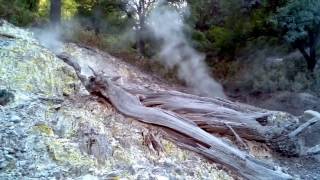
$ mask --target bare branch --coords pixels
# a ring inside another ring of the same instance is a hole
[[[232,131],[232,132],[236,138],[237,142],[239,142],[241,144],[241,148],[245,148],[243,149],[248,150],[249,149],[247,145],[242,139],[231,126],[227,123],[224,124]]]
[[[314,124],[320,120],[320,119],[316,117],[314,118],[313,118],[309,120],[305,123],[300,126],[295,130],[290,133],[289,133],[288,137],[293,138],[294,138],[304,131],[305,129]]]
[[[316,146],[310,148],[306,151],[305,155],[309,155],[310,156],[320,154],[320,145],[316,145]]]
[[[312,110],[308,110],[303,113],[307,114],[312,115],[312,116],[317,118],[320,119],[320,113]]]

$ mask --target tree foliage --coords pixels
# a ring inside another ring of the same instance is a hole
[[[2,18],[6,19],[15,24],[20,25],[27,25],[32,21],[38,17],[37,11],[38,9],[39,0],[14,0],[10,1],[6,0],[0,0],[0,18]]]
[[[286,6],[279,9],[278,14],[273,18],[274,22],[277,26],[282,32],[285,39],[296,48],[298,48],[303,55],[306,60],[308,65],[308,69],[312,72],[315,67],[316,63],[316,47],[318,43],[319,39],[320,27],[320,0],[306,0],[302,1],[296,0],[291,0]],[[306,51],[309,49],[309,52]]]
[[[190,40],[197,49],[220,59],[227,59],[232,60],[236,58],[242,50],[252,42],[263,39],[272,39],[278,38],[278,43],[282,45],[278,35],[281,34],[287,42],[299,49],[307,61],[309,70],[314,69],[316,62],[316,51],[318,39],[320,19],[320,5],[319,0],[306,0],[302,1],[296,0],[169,0],[161,2],[167,2],[169,5],[177,7],[187,5],[189,10],[189,15],[185,19],[189,29],[185,30],[189,33]],[[148,36],[147,21],[150,12],[160,0],[61,0],[62,4],[61,15],[62,20],[76,19],[84,29],[91,31],[96,35],[100,35],[104,37],[120,35],[124,32],[131,30],[135,35],[132,47],[138,50],[142,55],[151,54],[155,51],[151,41]],[[36,24],[49,21],[50,17],[50,0],[0,0],[0,17],[6,19],[15,24],[23,26]],[[270,43],[268,40],[264,43]]]

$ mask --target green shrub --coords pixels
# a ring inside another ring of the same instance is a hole
[[[16,25],[23,26],[25,26],[29,24],[34,21],[37,17],[37,14],[33,7],[28,7],[28,5],[26,1],[20,0],[14,0],[10,1],[4,0],[0,0],[0,18],[3,18]]]
[[[234,87],[243,91],[256,92],[271,93],[279,91],[287,91],[300,93],[301,92],[307,92],[315,95],[320,96],[320,68],[315,70],[314,74],[312,74],[306,70],[306,64],[303,60],[301,56],[289,56],[281,61],[274,63],[269,63],[268,56],[264,56],[255,54],[254,56],[249,56],[250,60],[243,60],[237,63],[235,69],[239,69],[232,77],[228,77],[228,83],[231,83]],[[256,56],[256,59],[252,58]]]
[[[201,51],[205,51],[212,50],[212,45],[208,39],[207,38],[205,33],[200,31],[195,30],[193,31],[192,32],[192,38],[193,46],[197,49]]]
[[[236,48],[236,44],[234,41],[235,36],[234,32],[226,28],[217,26],[212,28],[207,32],[207,36],[210,41],[213,42],[214,47],[217,48],[220,54],[224,54],[225,55],[230,54],[234,54],[234,52]]]

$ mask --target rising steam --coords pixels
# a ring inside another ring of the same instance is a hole
[[[61,31],[62,33],[60,26],[58,27],[46,26],[48,27],[38,28],[33,28],[32,30],[34,33],[36,38],[39,40],[40,44],[49,49],[55,53],[61,53],[63,48],[63,44],[61,38]]]
[[[158,39],[162,41],[162,45],[160,55],[161,60],[166,66],[170,68],[177,67],[178,71],[178,75],[180,79],[184,80],[187,84],[195,89],[199,93],[203,95],[216,97],[220,97],[225,98],[222,86],[211,77],[206,69],[206,65],[204,61],[204,56],[199,53],[193,48],[189,44],[186,39],[186,37],[183,30],[185,26],[181,16],[178,12],[169,8],[165,6],[160,3],[151,13],[149,19],[149,27],[156,37]]]

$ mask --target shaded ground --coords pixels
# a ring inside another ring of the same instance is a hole
[[[278,163],[282,166],[285,167],[287,167],[287,172],[288,170],[289,174],[296,174],[300,176],[299,178],[307,180],[316,180],[320,179],[320,162],[314,158],[307,157],[303,158],[299,158],[293,157],[290,158],[278,157],[276,161]]]
[[[302,115],[304,111],[309,110],[314,110],[320,112],[320,98],[307,93],[297,93],[282,91],[271,93],[255,93],[239,92],[229,89],[227,93],[232,100],[237,101],[255,106],[271,110],[282,111],[288,112],[294,115],[298,116]]]

